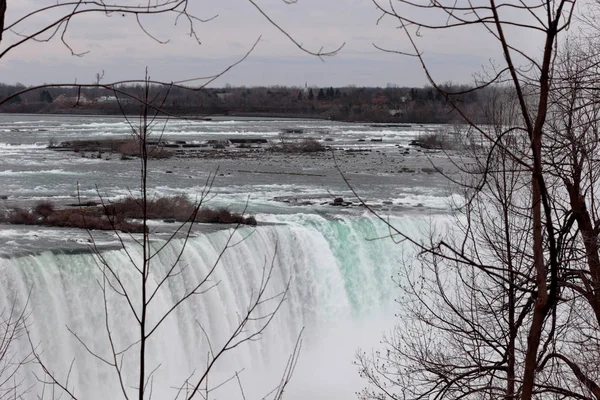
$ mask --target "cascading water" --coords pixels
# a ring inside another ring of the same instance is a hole
[[[394,288],[391,278],[399,262],[406,256],[407,246],[384,237],[390,234],[384,223],[369,217],[330,219],[315,215],[294,214],[280,218],[286,223],[237,230],[230,243],[235,245],[225,252],[205,288],[215,285],[214,289],[191,298],[169,317],[150,340],[148,370],[158,367],[152,383],[153,399],[173,398],[177,387],[189,376],[197,377],[203,371],[209,349],[206,335],[214,349],[219,347],[235,328],[263,279],[263,271],[273,263],[274,271],[267,295],[278,294],[290,281],[290,290],[284,303],[260,340],[242,344],[217,364],[210,382],[216,386],[220,380],[244,369],[240,376],[248,398],[260,398],[276,385],[299,332],[304,327],[304,344],[296,372],[285,398],[352,398],[361,383],[351,363],[354,352],[359,345],[370,346],[376,344],[382,329],[393,323]],[[122,399],[116,374],[113,369],[86,351],[80,341],[99,356],[110,359],[102,295],[100,267],[95,256],[89,253],[71,254],[45,253],[0,260],[0,301],[7,307],[15,295],[22,306],[29,293],[30,329],[33,344],[39,344],[43,360],[59,379],[65,379],[73,359],[74,363],[68,385],[84,399]],[[169,279],[152,303],[150,322],[156,322],[157,316],[208,274],[228,240],[229,232],[224,230],[192,237],[188,242],[180,262],[183,272]],[[138,327],[123,298],[109,291],[109,323],[119,349],[135,342]],[[134,300],[140,298],[140,278],[126,252],[121,250],[103,252],[105,259],[117,272]],[[176,258],[184,242],[179,238],[152,260],[151,282],[160,277]],[[427,225],[419,216],[407,216],[391,221],[415,236],[420,235],[419,228]],[[127,388],[136,387],[136,360],[126,355],[123,361]],[[235,382],[231,392],[221,391],[222,398],[242,398]],[[40,391],[40,384],[28,374],[27,384],[33,386],[32,397]],[[135,261],[140,259],[139,248],[130,245],[129,250]],[[20,352],[25,355],[30,349],[27,341],[22,341]]]
[[[338,171],[339,167],[369,205],[386,214],[394,215],[392,222],[413,237],[423,237],[432,222],[423,213],[447,212],[448,193],[446,182],[431,170],[431,162],[445,156],[412,148],[409,143],[421,134],[442,129],[434,126],[381,126],[323,121],[262,119],[238,120],[218,116],[211,121],[170,121],[160,136],[172,144],[187,143],[191,154],[163,160],[151,160],[148,183],[151,196],[185,195],[196,201],[204,192],[207,179],[218,169],[207,207],[223,207],[255,215],[261,225],[255,229],[241,228],[230,241],[236,245],[226,251],[204,288],[216,287],[189,300],[169,316],[148,342],[148,372],[156,368],[151,385],[154,399],[174,398],[176,389],[187,377],[198,378],[205,368],[209,344],[218,349],[235,328],[261,282],[263,270],[273,262],[274,271],[266,296],[277,295],[290,283],[285,302],[260,339],[238,346],[216,364],[208,383],[213,387],[239,370],[246,398],[261,398],[277,384],[300,331],[304,328],[302,349],[294,376],[286,391],[286,399],[351,399],[364,385],[352,363],[356,349],[377,347],[382,332],[393,326],[396,294],[392,278],[401,262],[411,259],[412,251],[406,243],[395,244],[385,224],[363,213]],[[101,270],[93,253],[84,250],[88,240],[85,232],[74,229],[3,224],[0,228],[0,306],[6,309],[16,297],[18,310],[28,302],[28,323],[32,341],[50,371],[71,388],[80,399],[123,399],[115,370],[99,359],[111,356],[104,313]],[[130,139],[128,122],[115,117],[4,115],[0,124],[0,178],[2,182],[0,212],[16,207],[34,208],[39,201],[50,201],[60,209],[82,201],[98,202],[98,194],[108,201],[132,194],[139,185],[139,162],[113,153],[52,151],[46,145],[81,139]],[[193,234],[179,265],[185,270],[172,276],[151,302],[150,325],[177,299],[207,275],[228,240],[227,230]],[[118,351],[132,344],[129,353],[136,353],[137,325],[125,299],[109,290],[109,324]],[[291,129],[303,130],[301,138],[319,140],[336,151],[335,166],[330,152],[293,154],[275,152],[281,133]],[[134,300],[140,298],[140,277],[123,249],[101,252],[118,274]],[[184,241],[176,239],[152,260],[148,288],[156,288],[162,272],[174,262]],[[24,399],[37,398],[42,389],[40,368],[30,363],[22,370]],[[231,146],[215,153],[210,142],[251,137],[265,140],[275,145],[260,149]],[[138,385],[136,359],[126,354],[122,359],[126,390],[133,392]],[[235,381],[212,393],[211,398],[243,398]],[[102,249],[118,244],[111,231],[94,233]],[[17,343],[20,358],[31,352],[31,346],[25,338]],[[354,204],[347,207],[333,207],[337,197]],[[130,244],[129,252],[139,264],[140,250]],[[172,225],[152,220],[159,231]],[[443,173],[451,173],[451,165],[446,163]],[[90,355],[80,341],[98,356]],[[44,399],[55,397],[46,390]],[[154,250],[162,244],[156,238]]]

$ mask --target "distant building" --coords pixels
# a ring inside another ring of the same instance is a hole
[[[217,96],[221,101],[225,101],[232,93],[228,92],[219,92],[215,94],[217,95]]]
[[[60,104],[67,104],[69,101],[67,96],[63,94],[58,95],[53,101],[53,103]]]
[[[389,109],[388,111],[389,115],[394,116],[403,116],[406,112],[405,110],[397,109]]]
[[[117,100],[116,96],[100,96],[97,100],[97,102],[102,103],[110,103],[117,102]]]
[[[60,94],[62,95],[57,96],[53,101],[54,104],[63,105],[68,105],[70,106],[78,104],[79,105],[87,105],[92,103],[92,101],[82,94],[78,96],[70,97],[69,97],[64,94]]]

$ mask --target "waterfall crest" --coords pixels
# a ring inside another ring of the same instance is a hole
[[[335,375],[351,373],[353,351],[342,360],[333,360],[340,354],[328,353],[331,342],[347,342],[350,349],[358,347],[355,339],[361,336],[360,323],[381,317],[392,320],[395,293],[391,278],[399,262],[406,257],[407,245],[399,245],[385,237],[390,233],[383,223],[368,217],[330,220],[316,215],[295,214],[283,224],[238,229],[231,241],[234,245],[224,253],[207,284],[214,288],[183,303],[156,332],[149,344],[149,371],[158,366],[153,381],[153,398],[174,398],[175,388],[183,384],[184,378],[201,374],[207,359],[208,337],[213,348],[220,346],[234,329],[263,279],[263,270],[273,262],[274,270],[268,293],[274,296],[291,283],[286,300],[260,340],[243,344],[217,363],[213,385],[243,368],[242,379],[250,394],[263,395],[281,378],[272,371],[281,371],[301,329],[305,327],[304,344],[297,373],[290,390],[290,398],[320,398],[302,382],[311,380],[318,389],[319,371],[329,371],[329,379],[335,379]],[[43,360],[58,377],[66,378],[70,363],[75,360],[68,384],[84,399],[123,398],[114,370],[87,352],[70,330],[93,351],[106,358],[110,356],[101,286],[102,278],[97,258],[92,254],[45,253],[0,260],[0,301],[6,308],[15,297],[19,305],[23,305],[29,293],[30,331],[34,343],[39,345]],[[228,240],[229,232],[225,230],[191,237],[179,263],[183,270],[162,287],[152,304],[151,323],[183,294],[208,274]],[[112,293],[108,300],[109,323],[120,349],[135,343],[137,331],[134,318],[121,297]],[[140,299],[140,279],[126,251],[104,251],[105,260],[116,270],[134,299]],[[176,260],[184,241],[179,239],[170,244],[152,262],[151,285],[155,287],[166,269]],[[395,218],[394,223],[416,235],[428,223],[418,216]],[[125,355],[123,362],[128,387],[136,387],[136,359]],[[26,381],[34,393],[39,392],[39,382],[27,374]],[[354,388],[339,375],[341,390],[351,395]],[[133,246],[128,249],[135,262],[141,258],[139,249]],[[28,342],[19,342],[22,355],[30,351]],[[337,394],[320,392],[323,399]],[[373,327],[379,335],[382,327]],[[349,380],[358,380],[356,373]],[[153,243],[155,249],[163,243]]]

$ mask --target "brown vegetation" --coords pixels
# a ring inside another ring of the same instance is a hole
[[[197,222],[212,223],[235,224],[244,224],[254,226],[258,224],[254,216],[247,217],[243,217],[242,215],[233,213],[225,208],[221,208],[214,210],[205,208],[201,208],[198,212],[196,219]]]
[[[326,151],[328,149],[324,145],[317,140],[312,138],[307,138],[300,141],[285,142],[280,146],[275,147],[276,150],[280,150],[284,152],[295,153],[309,153]]]
[[[446,133],[440,132],[422,135],[417,139],[411,141],[411,145],[420,147],[426,149],[453,150],[459,149],[463,147],[463,143],[461,142],[460,135],[453,135]]]
[[[52,215],[55,211],[54,206],[53,204],[47,201],[42,201],[37,204],[33,210],[35,214],[40,216],[45,219]]]
[[[99,230],[117,230],[125,232],[142,232],[143,228],[142,224],[129,222],[124,220],[107,217],[102,215],[96,211],[88,208],[70,209],[55,209],[51,203],[44,202],[39,204],[32,210],[18,208],[14,208],[1,218],[2,222],[21,225],[34,225],[58,227],[63,227]]]
[[[146,218],[151,219],[170,219],[180,222],[193,221],[207,223],[239,224],[256,225],[256,221],[254,217],[245,217],[240,214],[233,213],[225,208],[221,208],[214,210],[206,208],[199,208],[184,195],[180,195],[169,197],[163,197],[155,199],[148,199],[146,205]],[[136,219],[142,219],[144,218],[141,200],[133,197],[128,197],[117,202],[104,205],[105,214],[121,219],[131,218]]]
[[[143,232],[143,223],[129,221],[129,219],[144,219],[143,211],[141,200],[132,197],[128,197],[122,200],[100,206],[81,204],[74,208],[57,209],[54,204],[47,201],[40,202],[33,209],[13,208],[0,217],[0,221],[12,224],[33,225],[105,230],[117,230],[125,232],[138,233]],[[181,222],[187,222],[192,221],[204,223],[211,223],[257,225],[256,219],[252,216],[246,217],[223,208],[216,209],[198,208],[183,195],[170,197],[163,197],[147,201],[147,219],[171,220]]]
[[[124,157],[138,157],[142,156],[139,141],[135,139],[98,139],[94,140],[76,140],[64,142],[57,146],[48,146],[54,149],[70,149],[76,152],[94,152],[103,153],[101,152],[117,153]],[[173,152],[161,147],[157,144],[147,146],[147,154],[150,159],[161,159],[173,157]]]

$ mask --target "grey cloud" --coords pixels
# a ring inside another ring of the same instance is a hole
[[[369,0],[299,0],[298,4],[287,6],[280,0],[266,0],[262,3],[268,13],[302,44],[316,51],[322,47],[332,49],[346,42],[344,50],[325,62],[303,53],[280,32],[266,21],[249,3],[242,0],[215,0],[211,2],[193,3],[201,17],[221,14],[217,20],[196,27],[203,44],[199,46],[187,36],[188,29],[183,22],[174,27],[172,17],[146,20],[150,31],[172,41],[166,46],[159,45],[143,34],[133,19],[94,17],[73,24],[70,36],[78,49],[93,51],[82,58],[70,57],[68,51],[58,42],[26,47],[3,59],[0,65],[2,80],[9,83],[19,81],[28,84],[56,81],[92,81],[97,71],[105,70],[107,80],[142,78],[146,65],[157,79],[170,80],[213,74],[223,69],[241,57],[259,35],[264,36],[256,50],[245,62],[217,81],[214,85],[302,85],[306,82],[319,86],[339,86],[353,84],[361,86],[381,86],[389,82],[409,86],[421,86],[427,82],[418,62],[411,58],[381,53],[373,48],[372,42],[402,50],[407,44],[393,22],[376,26],[378,14]],[[480,71],[494,53],[489,51],[487,39],[468,33],[452,37],[441,37],[433,31],[421,40],[434,75],[443,81],[469,82],[474,72]],[[36,4],[30,1],[22,4]]]

